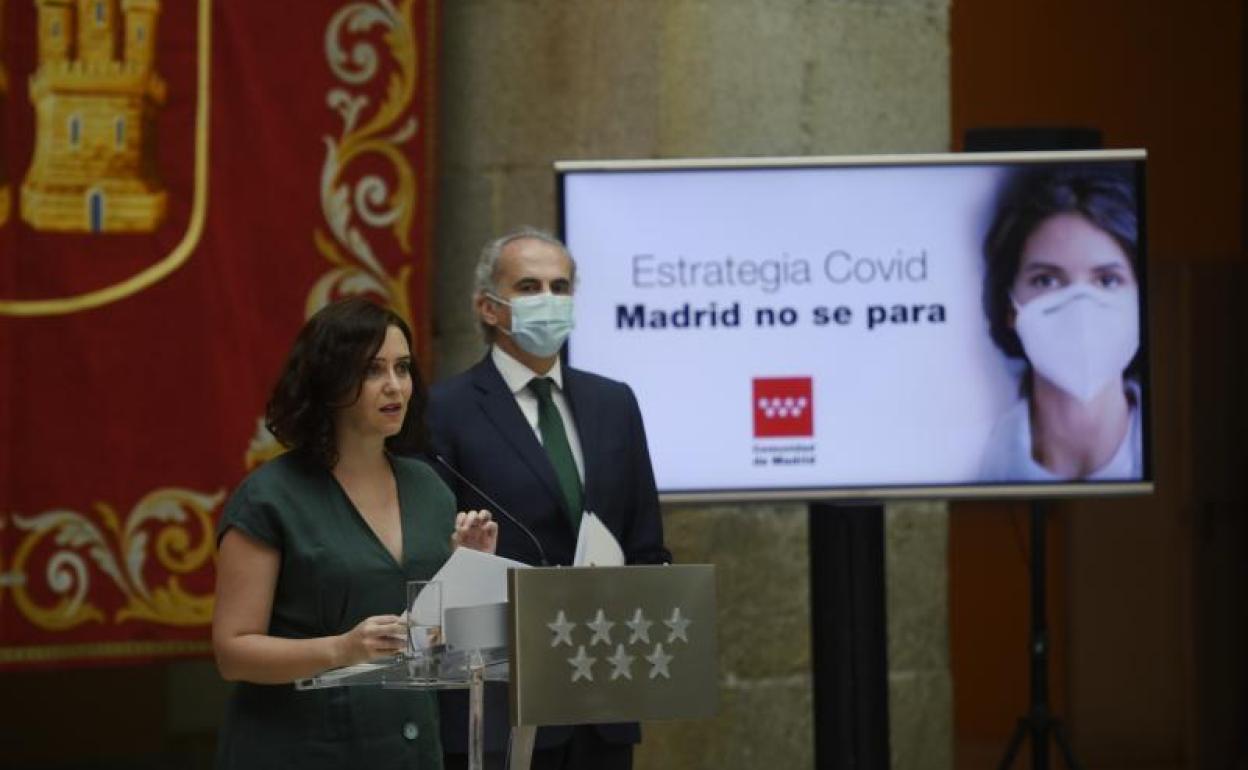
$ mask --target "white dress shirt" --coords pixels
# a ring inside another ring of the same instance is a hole
[[[550,371],[540,376],[496,345],[491,348],[491,358],[514,397],[518,406],[541,444],[541,437],[538,421],[539,404],[536,395],[527,387],[533,378],[543,376],[553,381],[552,397],[561,417],[582,486],[584,485],[584,465],[582,449],[574,418],[563,389],[561,362],[557,357]]]

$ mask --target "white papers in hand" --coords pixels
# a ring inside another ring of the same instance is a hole
[[[520,562],[468,548],[461,547],[456,549],[432,579],[442,584],[442,612],[449,608],[508,602],[507,571],[511,567],[522,568],[529,566]],[[426,594],[420,594],[411,609],[411,616],[418,617],[428,614],[427,608],[422,607],[421,598]]]
[[[611,532],[593,512],[583,512],[578,535],[573,566],[624,566],[625,559],[621,546]]]

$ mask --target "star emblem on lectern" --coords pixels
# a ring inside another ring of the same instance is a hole
[[[551,653],[551,663],[557,665],[556,658],[568,661],[571,685],[585,681],[592,688],[633,688],[648,680],[653,685],[658,678],[673,681],[672,667],[680,656],[681,644],[688,650],[693,619],[686,615],[683,607],[664,602],[658,605],[633,605],[631,612],[623,607],[601,606],[549,608],[554,615],[547,615],[544,624],[551,634],[548,649]],[[619,634],[613,634],[616,625],[623,626]],[[602,662],[604,667],[594,672],[597,662]],[[582,619],[574,622],[568,614]],[[582,633],[581,626],[589,630]],[[561,650],[566,644],[567,652]]]
[[[577,624],[567,620],[565,612],[560,609],[554,622],[545,624],[554,634],[550,647],[555,647],[562,643],[566,643],[570,647],[572,646],[571,633]]]
[[[617,645],[615,653],[606,660],[613,666],[609,679],[613,681],[621,677],[632,680],[631,666],[636,656],[628,655],[623,644]]]
[[[583,678],[591,682],[593,681],[592,667],[596,659],[587,655],[584,646],[579,646],[575,656],[566,660],[575,668],[571,676],[571,681],[575,682]]]
[[[609,648],[611,646],[610,631],[615,624],[614,622],[607,619],[603,610],[598,608],[595,618],[585,624],[594,632],[589,642],[590,647],[597,643],[601,642]]]
[[[649,679],[655,679],[660,676],[671,679],[668,665],[674,657],[664,652],[662,644],[656,644],[655,650],[644,658],[652,665],[649,674]]]
[[[669,628],[668,643],[673,643],[677,638],[688,643],[687,630],[692,621],[690,619],[682,617],[680,607],[675,607],[669,620],[662,621]]]
[[[645,619],[641,609],[637,607],[631,620],[626,620],[625,624],[630,630],[629,644],[633,644],[639,641],[647,644],[650,642],[649,635],[649,629],[653,622]]]

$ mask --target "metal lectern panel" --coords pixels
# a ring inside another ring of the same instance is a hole
[[[509,572],[511,650],[511,717],[513,725],[554,725],[710,717],[718,708],[718,669],[714,567],[710,565],[651,566],[523,569]]]

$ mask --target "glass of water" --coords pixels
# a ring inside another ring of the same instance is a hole
[[[429,678],[436,673],[434,665],[434,648],[442,644],[442,584],[437,581],[414,580],[407,583],[407,606],[408,628],[407,656],[412,675]]]

